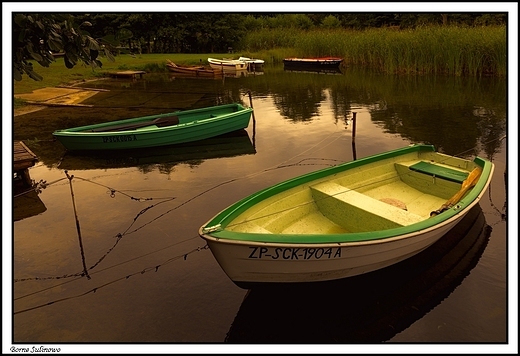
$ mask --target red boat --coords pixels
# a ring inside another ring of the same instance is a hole
[[[283,61],[284,67],[289,69],[300,68],[319,68],[323,69],[328,68],[338,68],[342,62],[344,58],[334,57],[318,57],[316,58],[285,58]]]

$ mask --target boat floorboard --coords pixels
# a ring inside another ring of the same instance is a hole
[[[305,216],[284,229],[281,233],[284,234],[303,234],[307,233],[324,234],[345,233],[350,232],[342,227],[336,224],[327,218],[318,211]]]
[[[396,181],[388,184],[371,189],[362,193],[364,194],[378,200],[387,199],[393,199],[402,202],[406,207],[407,211],[427,218],[432,210],[438,209],[441,205],[445,203],[447,200],[433,195],[424,193],[411,187],[407,184],[401,181]]]

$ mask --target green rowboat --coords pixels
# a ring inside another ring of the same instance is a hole
[[[416,254],[429,247],[454,227],[481,198],[490,183],[494,168],[493,163],[481,157],[469,160],[436,152],[432,145],[412,145],[407,147],[368,157],[303,175],[254,193],[223,210],[200,228],[199,235],[206,240],[215,258],[229,278],[240,287],[247,288],[259,284],[324,281],[354,276],[390,266]]]
[[[193,166],[201,164],[207,160],[217,158],[232,157],[256,154],[256,149],[246,130],[242,129],[230,133],[199,141],[166,146],[124,150],[102,151],[69,152],[61,157],[59,168],[69,170],[111,169],[118,168],[148,166],[159,166],[171,167],[180,164],[189,164]]]
[[[131,149],[162,146],[197,141],[221,135],[248,127],[253,109],[234,103],[203,108],[115,121],[54,131],[53,135],[69,150],[74,151],[97,150],[112,150]]]

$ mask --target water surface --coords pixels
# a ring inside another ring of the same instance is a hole
[[[29,171],[32,179],[41,183],[41,192],[30,199],[38,206],[30,216],[17,215],[13,227],[13,342],[31,345],[60,344],[64,352],[76,342],[94,347],[100,343],[160,343],[142,348],[147,352],[154,347],[173,351],[176,346],[234,343],[309,345],[338,345],[334,350],[353,350],[346,344],[457,343],[506,343],[508,339],[506,198],[507,126],[506,81],[492,78],[398,77],[347,68],[341,73],[288,72],[279,67],[266,67],[264,72],[215,80],[174,77],[170,74],[146,74],[144,80],[105,80],[87,83],[83,86],[106,90],[83,102],[94,106],[71,114],[57,108],[46,108],[71,127],[80,119],[102,120],[105,114],[124,118],[239,101],[254,108],[254,118],[247,129],[232,136],[174,148],[164,148],[132,152],[77,155],[66,153],[59,142],[42,142],[38,152],[40,163]],[[199,227],[226,206],[260,189],[310,171],[412,144],[427,143],[448,154],[468,158],[479,155],[495,162],[494,177],[478,208],[436,245],[417,258],[378,272],[347,280],[302,287],[247,291],[237,287],[227,278],[198,234]],[[110,353],[108,344],[101,349]]]

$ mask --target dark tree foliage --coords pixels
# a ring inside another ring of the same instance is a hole
[[[63,53],[65,66],[71,69],[80,61],[95,68],[103,66],[98,57],[101,51],[109,60],[114,60],[111,50],[121,39],[132,35],[128,31],[121,33],[119,29],[118,35],[111,35],[95,38],[85,29],[92,27],[92,22],[84,21],[78,26],[75,16],[71,14],[33,13],[13,13],[13,39],[12,43],[13,67],[13,75],[15,80],[22,80],[24,74],[37,81],[44,79],[34,70],[32,60],[47,68],[55,59],[52,53]]]

